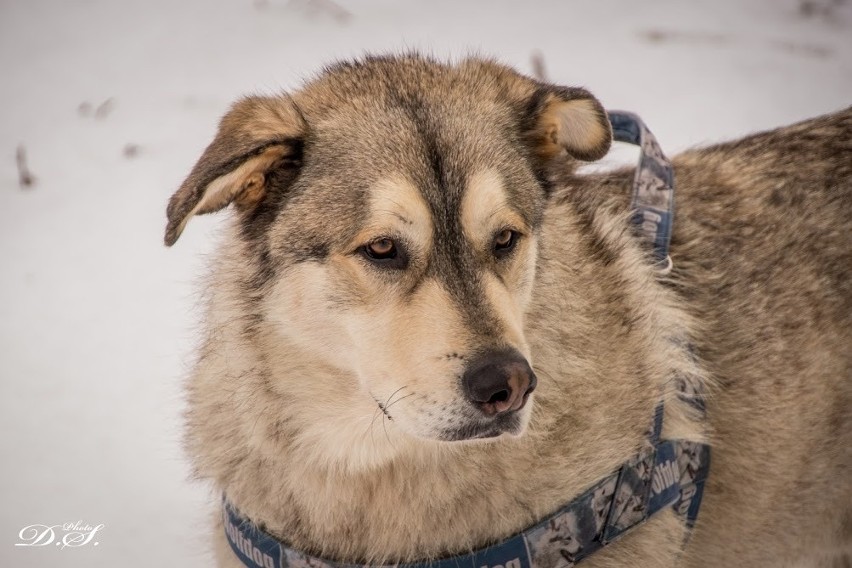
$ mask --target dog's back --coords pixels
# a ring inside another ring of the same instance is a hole
[[[698,325],[693,344],[711,378],[707,415],[713,452],[712,470],[702,511],[684,561],[687,566],[740,566],[775,565],[801,556],[803,542],[824,553],[829,562],[852,551],[852,362],[852,134],[851,109],[716,146],[689,151],[675,157],[676,209],[671,254],[674,268],[667,280]],[[568,172],[554,206],[569,205],[569,210],[628,210],[628,186],[634,172],[625,170],[581,179]]]
[[[703,558],[726,558],[731,565],[750,566],[766,558],[768,552],[761,542],[772,541],[778,558],[795,558],[804,542],[821,543],[827,551],[841,544],[852,545],[852,348],[852,108],[841,112],[712,148],[683,154],[675,162],[679,196],[673,246],[676,287],[703,326],[696,345],[716,381],[707,413],[713,431],[714,461],[707,499],[690,550],[697,566]]]

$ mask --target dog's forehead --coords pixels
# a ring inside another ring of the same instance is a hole
[[[333,148],[337,156],[357,157],[367,161],[365,165],[383,166],[405,164],[410,170],[424,163],[424,157],[432,158],[437,152],[448,165],[460,167],[486,160],[506,160],[513,152],[513,143],[518,142],[506,111],[493,104],[479,105],[474,101],[449,100],[421,93],[407,95],[399,93],[392,97],[367,97],[346,101],[323,110],[322,114],[309,117],[312,137],[316,142],[316,149]]]
[[[312,141],[307,150],[307,163],[315,163],[323,169],[323,175],[335,178],[353,189],[361,188],[366,197],[370,188],[388,178],[406,179],[418,189],[438,219],[461,210],[464,195],[483,170],[507,193],[509,201],[526,217],[529,224],[535,224],[535,210],[540,204],[541,189],[535,178],[507,111],[494,104],[479,105],[469,100],[443,100],[439,97],[419,94],[408,97],[398,93],[395,97],[370,100],[353,99],[326,110],[312,122]]]
[[[379,58],[335,65],[294,95],[294,100],[308,122],[317,151],[328,150],[338,156],[360,160],[362,168],[402,168],[417,175],[428,173],[420,170],[432,169],[431,159],[437,154],[445,165],[454,169],[482,166],[479,162],[501,158],[508,161],[516,146],[521,115],[518,104],[519,96],[511,87],[518,79],[509,70],[482,62],[456,65],[448,65],[419,57]]]

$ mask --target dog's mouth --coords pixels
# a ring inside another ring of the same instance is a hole
[[[482,440],[496,438],[505,434],[513,436],[519,435],[523,429],[523,421],[519,411],[499,415],[490,420],[470,422],[461,426],[444,430],[439,437],[442,441],[453,442],[471,440]]]
[[[505,435],[513,437],[521,436],[525,428],[528,409],[523,405],[516,410],[505,411],[495,415],[491,415],[466,405],[461,409],[450,405],[437,411],[442,416],[441,425],[435,428],[435,410],[425,411],[433,425],[422,430],[416,417],[413,425],[410,421],[410,412],[402,411],[402,420],[398,421],[392,408],[396,402],[400,402],[416,394],[396,395],[403,390],[399,389],[385,401],[371,394],[377,408],[372,420],[386,420],[394,423],[414,436],[444,442],[458,442],[495,439]],[[421,414],[415,411],[414,416]],[[523,397],[525,402],[528,397]]]

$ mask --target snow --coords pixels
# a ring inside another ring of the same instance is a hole
[[[730,0],[706,2],[610,0],[452,2],[281,0],[145,0],[3,0],[0,4],[0,446],[0,567],[209,566],[209,520],[218,497],[190,478],[190,468],[181,448],[182,379],[191,365],[199,316],[196,282],[208,260],[222,216],[194,220],[174,249],[162,247],[165,204],[212,136],[218,119],[231,101],[242,94],[294,88],[328,62],[366,52],[417,48],[445,58],[485,53],[529,72],[532,51],[542,52],[551,81],[590,88],[608,107],[639,112],[669,152],[734,137],[839,109],[852,100],[852,2],[841,0]],[[105,525],[91,544],[80,547],[14,547],[22,527],[76,522]],[[21,146],[37,183],[20,188],[15,153]]]

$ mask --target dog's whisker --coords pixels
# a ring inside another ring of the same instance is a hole
[[[408,386],[404,385],[399,388],[390,395],[384,404],[379,404],[379,406],[385,415],[389,417],[387,409],[390,405],[391,401],[395,395],[407,387]]]
[[[389,404],[388,403],[393,397],[394,396],[402,390],[408,387],[405,384],[394,391],[388,398],[388,399],[385,404]]]
[[[375,445],[374,435],[373,434],[374,430],[373,428],[377,417],[382,416],[381,407],[377,405],[377,408],[366,430],[364,436],[368,433],[370,434],[371,444]]]
[[[385,406],[385,411],[388,411],[390,408],[403,400],[416,395],[416,393],[411,393],[397,399],[389,404]]]
[[[389,443],[391,442],[385,423],[385,417],[389,422],[393,418],[388,414],[387,409],[401,400],[413,395],[414,393],[403,396],[397,400],[393,400],[395,396],[408,386],[403,385],[391,393],[383,404],[379,399],[373,397],[377,407],[375,412],[364,434],[366,436],[369,432],[371,439],[371,443],[375,446],[375,441],[373,435],[375,423],[376,419],[381,416],[384,431]]]
[[[386,425],[386,422],[383,418],[382,423],[384,432],[387,440],[390,445],[393,446],[393,444],[388,433]],[[385,417],[387,418],[386,414]]]

